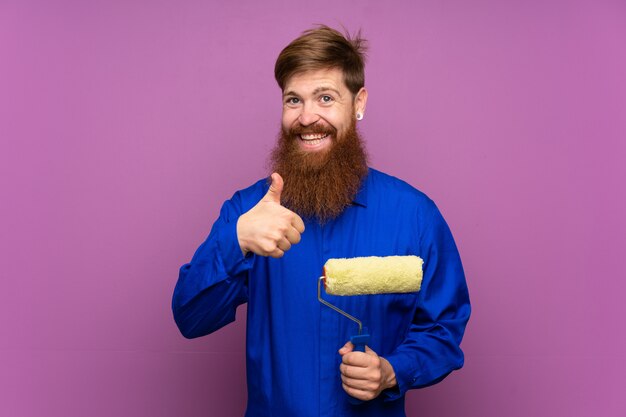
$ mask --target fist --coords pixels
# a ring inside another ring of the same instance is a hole
[[[243,253],[253,252],[258,255],[279,258],[294,244],[300,243],[301,235],[304,231],[304,223],[300,216],[281,205],[280,199],[283,188],[283,178],[277,173],[273,173],[271,177],[272,181],[269,189],[265,196],[251,209],[239,217],[237,224],[237,234],[240,247]]]
[[[394,369],[389,362],[384,358],[379,356],[366,345],[365,352],[354,352],[352,342],[348,342],[338,351],[342,358],[340,369],[343,389],[351,396],[364,401],[368,401],[378,397],[383,390],[397,386]]]

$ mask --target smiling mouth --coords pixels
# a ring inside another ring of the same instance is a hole
[[[300,134],[299,136],[302,141],[309,145],[315,145],[319,144],[330,135],[328,134],[318,133],[320,134]]]

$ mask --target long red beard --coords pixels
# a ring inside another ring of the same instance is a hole
[[[271,153],[270,161],[272,172],[277,172],[284,178],[284,187],[281,196],[281,204],[305,218],[315,218],[322,224],[340,215],[352,202],[367,172],[367,155],[361,139],[356,129],[356,122],[353,122],[346,132],[338,139],[334,127],[310,126],[306,128],[297,128],[286,131],[282,129],[276,146]],[[298,134],[307,132],[328,133],[332,135],[333,141],[329,149],[317,152],[305,152],[298,148]]]

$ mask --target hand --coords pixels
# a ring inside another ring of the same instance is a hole
[[[366,345],[365,352],[353,352],[354,345],[348,341],[338,352],[342,357],[342,363],[340,367],[343,388],[350,396],[364,401],[368,401],[378,397],[383,390],[397,386],[394,369],[389,362],[384,358],[379,356]]]
[[[271,175],[272,182],[267,193],[252,209],[240,216],[237,222],[237,234],[240,247],[244,254],[250,251],[258,255],[279,258],[294,244],[300,243],[301,235],[304,231],[304,223],[300,216],[280,205],[280,198],[283,188],[283,179],[277,172]]]

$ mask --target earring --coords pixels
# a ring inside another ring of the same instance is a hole
[[[363,114],[361,112],[357,112],[356,115],[356,119],[360,121],[361,120],[363,119]]]

